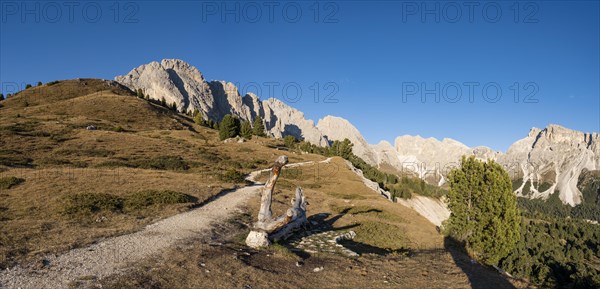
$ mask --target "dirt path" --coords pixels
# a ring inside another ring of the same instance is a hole
[[[221,222],[230,217],[254,195],[259,192],[260,185],[256,184],[223,194],[214,200],[199,208],[164,219],[148,226],[142,230],[131,234],[110,238],[93,245],[83,248],[74,249],[60,256],[50,256],[46,258],[47,264],[45,269],[25,268],[19,267],[5,270],[0,272],[0,288],[47,288],[51,289],[66,288],[74,281],[92,278],[104,278],[123,270],[130,264],[158,253],[184,240],[196,237],[208,231],[214,223]],[[254,181],[260,173],[269,169],[251,173],[247,179]],[[292,167],[310,164],[315,162],[302,163],[290,164],[286,167]],[[320,162],[325,163],[331,161],[328,159]]]

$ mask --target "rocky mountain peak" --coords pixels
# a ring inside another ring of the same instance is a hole
[[[536,137],[541,131],[541,129],[534,127],[532,127],[529,132],[528,135],[528,137]]]
[[[376,164],[376,157],[370,146],[361,134],[356,127],[355,127],[347,120],[343,118],[328,115],[318,121],[317,127],[329,141],[333,141],[337,140],[342,141],[347,138],[354,144],[353,149],[354,154],[360,157],[368,163],[372,164]]]
[[[148,97],[159,101],[163,99],[170,105],[175,103],[179,111],[185,112],[200,111],[204,117],[218,122],[227,114],[231,114],[243,120],[252,122],[258,115],[263,118],[268,134],[274,137],[280,137],[291,135],[318,145],[327,146],[328,142],[315,126],[313,120],[306,120],[303,113],[278,100],[272,99],[261,101],[259,97],[251,93],[241,96],[238,89],[233,83],[225,81],[213,81],[207,82],[199,70],[184,61],[176,59],[165,59],[159,62],[153,62],[139,66],[123,76],[117,76],[115,80],[133,90],[141,89]]]
[[[577,181],[583,169],[592,170],[600,169],[600,151],[598,151],[598,133],[589,134],[569,129],[559,125],[552,124],[543,129],[532,129],[527,137],[514,143],[501,159],[501,163],[512,169],[513,177],[522,179],[522,185],[515,191],[520,195],[535,198],[547,198],[558,190],[559,197],[565,204],[576,205],[582,202],[582,195],[577,186]]]
[[[242,96],[234,83],[223,81],[206,81],[200,70],[179,59],[167,59],[139,66],[123,76],[117,76],[115,80],[133,90],[141,89],[148,97],[158,100],[164,99],[169,105],[175,103],[180,111],[187,112],[197,109],[207,118],[219,122],[225,114],[232,114],[243,120],[252,121],[258,116],[263,118],[268,135],[278,138],[291,135],[317,145],[328,146],[331,141],[348,139],[354,144],[353,152],[370,164],[376,166],[388,164],[400,171],[412,172],[431,183],[443,185],[448,172],[459,165],[461,157],[473,155],[482,160],[494,159],[504,166],[515,180],[522,179],[521,186],[516,190],[517,194],[533,198],[546,198],[556,191],[560,192],[559,198],[565,203],[573,205],[583,202],[581,193],[577,188],[577,181],[582,170],[600,170],[600,137],[598,133],[584,133],[553,124],[541,129],[533,127],[526,137],[513,143],[504,155],[487,147],[469,147],[451,138],[437,139],[406,135],[397,137],[393,145],[384,141],[374,145],[369,145],[357,128],[343,117],[327,116],[319,120],[316,126],[312,120],[306,119],[304,113],[276,99],[260,100],[259,96],[249,93]]]
[[[164,59],[160,63],[155,61],[135,68],[125,75],[115,77],[116,81],[126,86],[135,91],[141,89],[143,93],[152,99],[160,101],[163,99],[170,105],[175,102],[179,111],[186,112],[197,108],[206,115],[210,115],[214,105],[214,100],[211,96],[209,87],[200,71],[194,67],[181,60],[175,59]]]

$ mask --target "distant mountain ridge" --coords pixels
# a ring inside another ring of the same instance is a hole
[[[279,138],[289,135],[304,139],[317,145],[328,146],[328,141],[315,126],[313,121],[306,120],[302,112],[289,106],[278,100],[273,98],[263,101],[257,96],[251,93],[241,96],[236,86],[230,82],[220,81],[206,81],[198,69],[181,60],[173,59],[165,59],[160,62],[153,62],[137,67],[125,75],[115,77],[116,81],[135,91],[140,89],[152,99],[160,100],[164,98],[168,105],[175,103],[179,111],[186,112],[191,112],[196,109],[202,113],[205,118],[219,121],[227,114],[231,114],[243,120],[253,121],[258,115],[263,118],[267,132],[274,137]]]
[[[393,145],[386,140],[374,145],[368,143],[357,129],[347,119],[327,115],[316,124],[305,118],[304,113],[274,98],[260,100],[259,96],[249,93],[242,96],[234,84],[223,81],[206,81],[200,71],[182,60],[166,59],[159,62],[153,62],[137,67],[125,75],[115,77],[116,81],[135,91],[140,89],[152,99],[160,100],[164,98],[168,104],[174,103],[181,112],[200,111],[205,118],[220,121],[227,113],[252,122],[258,116],[263,118],[267,132],[271,137],[280,138],[290,135],[320,146],[327,146],[333,141],[348,138],[354,145],[352,152],[373,166],[389,165],[399,171],[410,173],[433,184],[444,185],[449,171],[460,164],[460,159],[463,155],[476,157],[483,160],[494,160],[505,166],[514,180],[523,180],[515,192],[519,195],[532,198],[547,198],[558,189],[562,203],[576,205],[582,202],[582,194],[577,187],[577,180],[583,170],[600,170],[600,146],[598,133],[583,133],[555,125],[542,129],[533,128],[528,136],[514,143],[505,154],[483,146],[471,148],[458,141],[447,138],[441,140],[406,135],[397,137]]]
[[[577,187],[577,183],[580,175],[584,169],[589,171],[600,170],[600,135],[596,133],[585,133],[565,128],[558,125],[552,124],[543,129],[532,128],[527,137],[515,142],[499,160],[501,164],[515,167],[517,176],[523,179],[521,186],[515,190],[517,194],[534,198],[547,198],[558,189],[560,193],[559,197],[563,203],[572,205],[581,204],[583,195]],[[549,187],[541,189],[545,182]],[[527,190],[531,194],[524,194]]]

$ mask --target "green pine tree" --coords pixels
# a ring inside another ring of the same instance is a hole
[[[31,84],[27,84],[25,88],[26,89],[28,89],[32,87],[32,85]]]
[[[344,158],[345,159],[350,159],[353,155],[352,151],[353,145],[351,141],[346,138],[342,141],[337,141],[339,140],[334,141],[329,150],[329,155],[332,156],[340,156]]]
[[[462,157],[461,167],[453,169],[448,176],[450,187],[448,194],[451,215],[445,224],[445,229],[448,234],[457,239],[464,242],[469,250],[473,252],[476,258],[489,265],[497,265],[500,259],[508,255],[516,245],[519,240],[521,219],[517,204],[516,197],[512,190],[512,185],[509,175],[500,165],[493,161],[483,162],[472,156],[468,158]]]
[[[266,136],[265,131],[265,127],[263,121],[263,120],[258,114],[253,123],[253,134],[257,136],[264,137]]]
[[[1,92],[0,94],[0,101],[3,101],[5,98],[3,94]]]
[[[161,100],[160,104],[162,105],[160,106],[167,107],[167,105],[166,101],[164,97],[162,97]]]
[[[219,125],[219,135],[221,140],[223,140],[234,137],[238,135],[239,135],[240,127],[239,119],[229,114],[226,114]]]
[[[284,137],[284,145],[289,148],[292,148],[297,141],[297,140],[294,136],[290,135],[288,135]]]
[[[205,124],[204,118],[203,117],[201,112],[196,109],[195,109],[192,115],[195,123],[198,125],[204,126]]]
[[[43,83],[40,81],[38,81],[37,86],[42,86]]]
[[[140,98],[144,98],[144,94],[141,88],[137,90],[137,96]]]
[[[244,121],[241,126],[240,131],[240,136],[241,136],[248,140],[252,138],[252,135],[253,131],[251,125],[249,121]]]
[[[176,102],[173,102],[171,105],[171,109],[174,111],[178,111]]]
[[[349,139],[345,138],[340,144],[339,150],[339,154],[337,154],[345,159],[349,159],[353,154],[352,152],[353,144]]]

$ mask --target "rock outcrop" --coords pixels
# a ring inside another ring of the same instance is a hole
[[[152,62],[134,69],[125,75],[115,77],[116,81],[135,91],[140,90],[151,99],[160,101],[164,99],[168,105],[175,103],[179,111],[184,112],[200,111],[205,118],[218,122],[227,114],[231,114],[243,120],[252,122],[258,115],[263,118],[268,135],[278,138],[291,135],[320,146],[328,146],[328,141],[315,126],[313,120],[306,120],[303,113],[276,99],[269,99],[262,102],[258,96],[251,93],[241,96],[236,86],[232,82],[218,81],[207,82],[199,70],[183,61],[175,59],[166,59],[159,62]]]
[[[166,59],[159,62],[152,62],[148,64],[142,65],[134,69],[124,76],[118,76],[114,79],[120,83],[135,91],[141,89],[143,93],[151,98],[159,101],[164,98],[168,105],[175,103],[180,111],[184,112],[191,111],[195,108],[211,118],[215,118],[219,115],[213,115],[216,111],[215,102],[208,84],[201,73],[194,67],[180,60],[170,59]]]
[[[317,129],[331,141],[336,141],[334,140],[342,141],[346,138],[350,140],[353,144],[353,153],[361,158],[370,164],[376,164],[376,158],[375,154],[370,146],[358,130],[350,122],[343,118],[332,116],[327,116],[317,122]]]
[[[434,138],[423,138],[419,136],[410,136],[406,135],[395,138],[395,147],[401,166],[399,169],[405,171],[413,171],[421,178],[433,184],[443,185],[447,176],[451,169],[460,166],[461,157],[474,155],[476,158],[484,160],[491,159],[495,160],[502,154],[485,147],[479,147],[471,148],[453,139],[445,138],[441,141]]]
[[[274,137],[279,138],[291,135],[299,139],[303,139],[311,143],[321,146],[329,146],[328,141],[314,124],[313,120],[306,120],[303,112],[291,107],[279,100],[271,98],[263,102],[265,113],[264,119],[266,123],[266,128]]]
[[[550,125],[544,129],[532,128],[527,137],[516,142],[508,149],[506,154],[500,158],[499,162],[509,169],[515,179],[522,178],[521,186],[515,191],[519,195],[534,198],[547,198],[557,190],[559,191],[559,197],[563,203],[574,206],[582,202],[582,194],[577,187],[579,177],[583,169],[592,170],[600,170],[600,137],[598,133],[585,133],[569,129],[556,125]]]
[[[369,145],[373,151],[375,155],[375,163],[380,166],[387,164],[396,169],[397,170],[402,172],[403,167],[399,157],[398,153],[392,144],[387,141],[380,141],[379,143],[374,145]],[[407,171],[403,171],[407,173]]]

